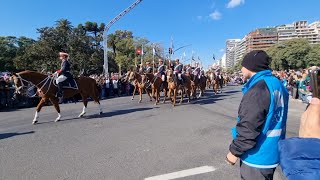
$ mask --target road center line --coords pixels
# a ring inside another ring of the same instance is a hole
[[[204,166],[200,167],[184,170],[171,173],[167,174],[160,175],[146,178],[145,180],[168,180],[180,178],[194,175],[206,173],[211,172],[217,170],[214,167],[210,166]]]

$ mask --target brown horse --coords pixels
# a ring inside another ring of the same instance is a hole
[[[55,121],[57,122],[61,119],[59,103],[59,99],[55,95],[57,91],[57,88],[54,83],[54,78],[41,73],[36,72],[32,71],[22,71],[24,72],[17,73],[12,76],[12,80],[14,81],[16,88],[16,93],[18,94],[22,93],[21,90],[26,87],[27,84],[31,84],[38,89],[38,95],[42,98],[37,106],[35,115],[33,120],[33,124],[36,124],[38,121],[40,111],[43,106],[47,100],[50,100],[53,105],[58,113],[58,116]],[[82,98],[84,106],[83,105],[83,110],[78,117],[82,117],[86,112],[87,105],[88,101],[88,97],[91,97],[99,106],[99,114],[102,114],[102,109],[99,100],[99,91],[96,84],[95,80],[88,77],[80,77],[75,79],[76,83],[77,83],[78,89],[74,89],[68,88],[64,89],[63,97],[66,98],[72,97],[79,93]]]
[[[134,85],[134,89],[132,99],[133,100],[137,89],[139,90],[140,100],[139,98],[139,103],[143,102],[142,101],[142,94],[144,90],[145,90],[149,97],[150,97],[150,101],[152,101],[151,92],[152,91],[145,86],[145,82],[143,80],[143,75],[141,75],[138,73],[134,71],[129,70],[127,73],[127,75],[126,80],[130,82]]]
[[[200,77],[200,79],[195,75],[190,76],[192,77],[192,88],[193,86],[192,91],[193,89],[192,94],[192,95],[195,99],[196,98],[196,94],[198,87],[200,91],[199,95],[199,99],[203,95],[205,90],[207,81],[207,77],[203,76]]]
[[[155,103],[156,106],[158,102],[159,104],[160,98],[160,91],[163,91],[164,93],[164,98],[163,103],[165,103],[166,98],[165,98],[167,95],[167,89],[168,83],[166,82],[162,82],[162,79],[160,77],[153,75],[155,74],[147,73],[143,78],[143,82],[145,77],[146,78],[150,81],[152,90],[152,98],[153,96],[156,102]],[[162,89],[161,87],[162,84]]]
[[[169,99],[171,99],[173,106],[174,107],[176,103],[176,97],[178,92],[181,92],[181,98],[179,103],[180,105],[183,101],[185,91],[188,96],[188,103],[189,103],[191,99],[190,100],[190,95],[192,90],[191,81],[189,76],[184,76],[184,84],[183,86],[181,85],[178,86],[176,82],[174,80],[174,75],[172,70],[170,69],[166,71],[167,79],[169,92],[168,93],[169,95]],[[171,97],[172,95],[173,93],[173,98]]]
[[[213,88],[214,93],[217,94],[220,89],[219,80],[218,82],[217,76],[214,72],[210,72],[209,74],[208,72],[208,78],[207,82],[209,85],[209,89],[211,85]]]

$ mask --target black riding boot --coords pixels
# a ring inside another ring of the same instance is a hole
[[[56,95],[56,97],[62,97],[63,93],[62,89],[63,91],[63,88],[62,83],[58,83],[57,85],[58,91]]]

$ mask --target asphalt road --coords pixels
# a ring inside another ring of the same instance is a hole
[[[207,91],[204,97],[189,104],[185,103],[173,108],[169,102],[155,106],[145,97],[140,105],[137,99],[131,101],[131,97],[124,97],[102,100],[104,115],[96,115],[98,111],[98,106],[90,102],[86,118],[76,118],[82,112],[82,103],[61,105],[62,113],[62,122],[53,122],[57,115],[53,107],[47,106],[42,109],[38,125],[31,125],[35,109],[22,109],[9,112],[0,112],[0,179],[49,180],[72,180],[98,180],[102,179],[111,180],[140,180],[160,175],[201,167],[194,170],[196,175],[191,173],[182,179],[188,180],[225,179],[239,179],[239,165],[229,166],[224,161],[231,138],[230,128],[235,125],[238,106],[242,97],[239,86],[229,86],[224,89],[223,93],[215,96],[211,91]],[[299,125],[299,118],[305,106],[299,102],[290,100],[290,106],[287,132],[288,136],[297,136]],[[207,167],[212,168],[208,172],[196,174]],[[281,175],[277,172],[274,179],[281,179]],[[180,175],[187,172],[175,173]]]

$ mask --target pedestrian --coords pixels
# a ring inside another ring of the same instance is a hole
[[[233,138],[234,138],[229,147],[229,152],[227,155],[226,160],[229,164],[234,165],[239,157],[240,161],[240,171],[241,179],[250,180],[263,180],[265,179],[272,180],[275,169],[278,165],[279,161],[278,144],[279,140],[284,139],[286,132],[286,125],[288,109],[288,93],[286,89],[283,85],[280,80],[273,76],[269,67],[270,59],[266,52],[259,50],[255,50],[246,54],[243,60],[241,70],[245,79],[248,79],[242,90],[244,94],[239,107],[238,114],[238,121],[236,127],[232,129]]]

